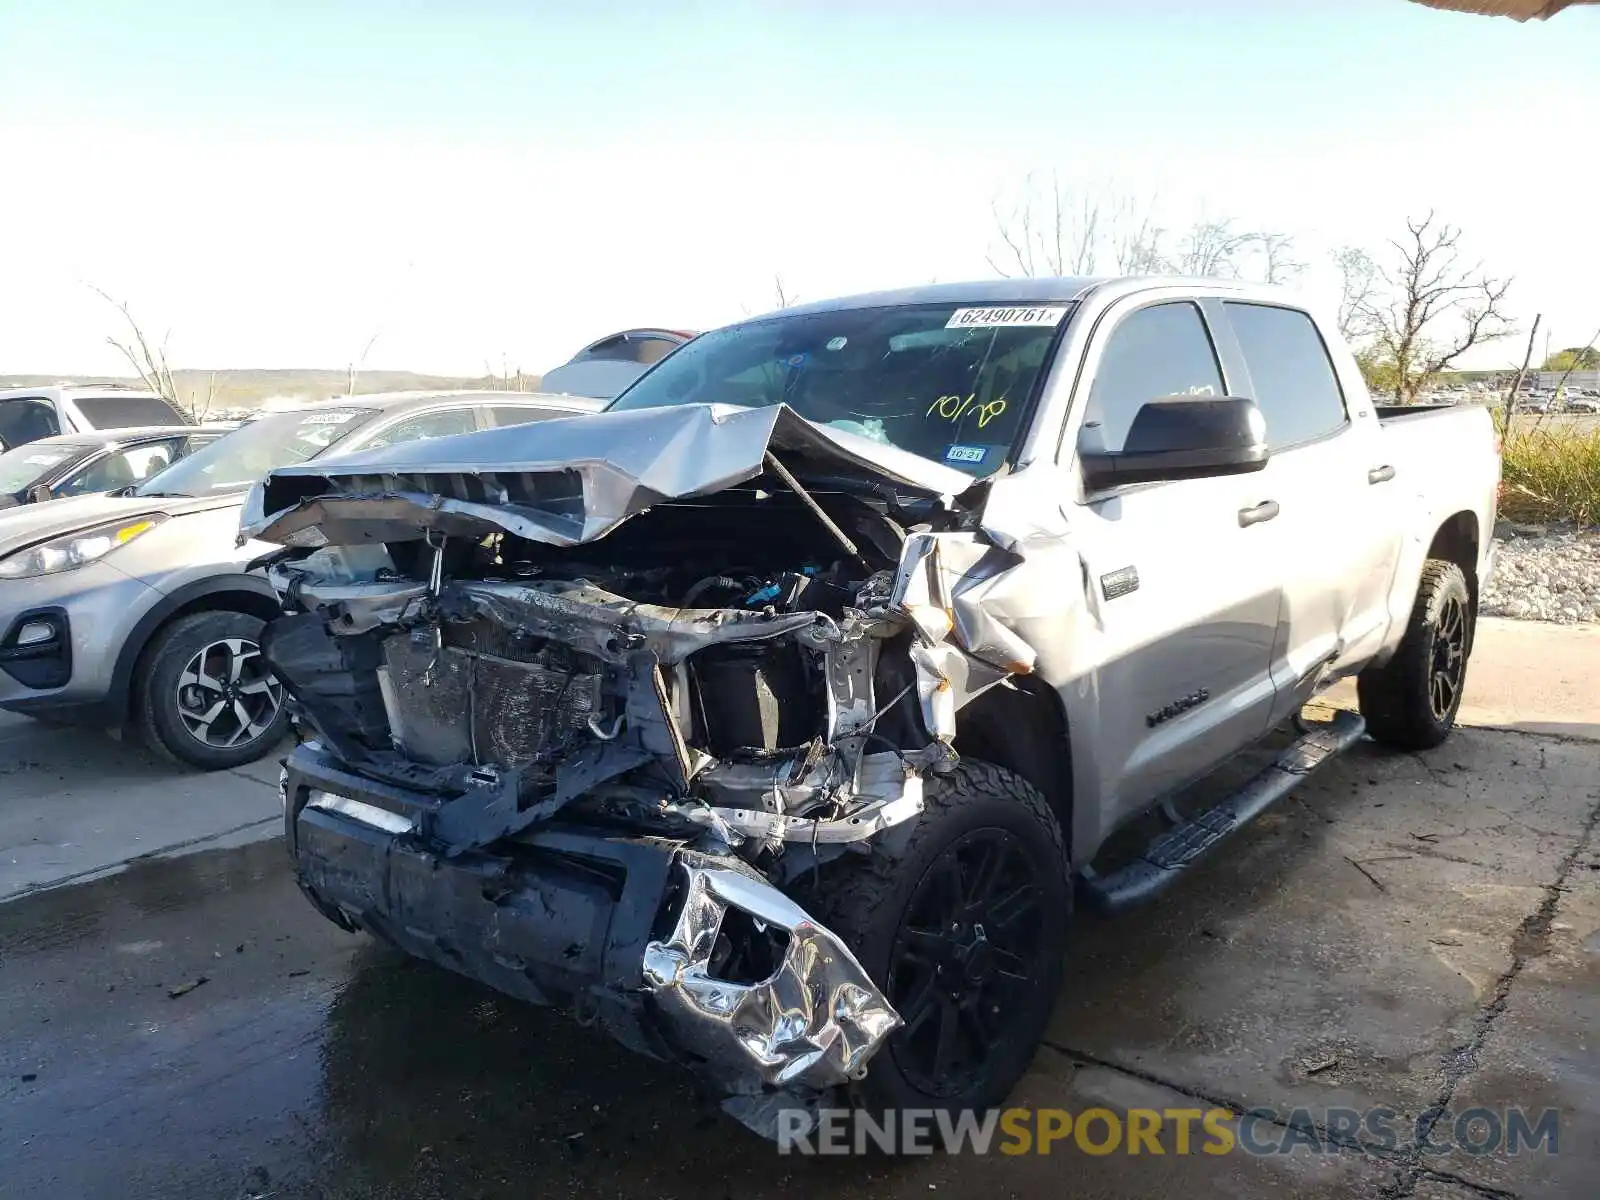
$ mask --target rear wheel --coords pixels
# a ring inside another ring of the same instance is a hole
[[[892,858],[880,852],[865,863],[846,865],[817,902],[820,918],[844,938],[904,1021],[869,1065],[866,1078],[852,1088],[852,1101],[871,1112],[892,1108],[986,1109],[1002,1103],[1031,1063],[1059,990],[1073,890],[1061,832],[1044,796],[1010,771],[969,759],[949,775],[928,779],[926,808],[901,855]]]
[[[146,742],[159,753],[204,769],[223,769],[254,761],[269,752],[283,738],[289,720],[282,687],[271,675],[258,645],[263,620],[238,612],[206,612],[181,617],[156,634],[147,656],[141,696],[142,729]]]
[[[1454,725],[1463,694],[1473,621],[1469,588],[1458,564],[1432,558],[1425,563],[1411,617],[1399,649],[1388,663],[1362,671],[1357,680],[1359,709],[1374,740],[1394,748],[1411,751],[1433,748],[1445,742]]]

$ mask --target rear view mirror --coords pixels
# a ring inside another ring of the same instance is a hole
[[[27,492],[27,503],[41,503],[53,499],[53,494],[49,486],[44,484],[37,484],[30,487]]]
[[[1264,419],[1254,402],[1246,398],[1177,396],[1150,401],[1139,408],[1118,453],[1081,449],[1079,455],[1088,489],[1094,491],[1125,484],[1248,473],[1262,469],[1268,461]]]

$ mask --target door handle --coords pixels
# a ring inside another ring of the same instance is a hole
[[[1390,464],[1368,470],[1367,477],[1369,485],[1373,485],[1392,480],[1396,473],[1395,468]]]
[[[1246,527],[1271,520],[1279,516],[1280,508],[1278,502],[1272,500],[1268,500],[1254,506],[1239,510],[1238,515],[1239,526]]]

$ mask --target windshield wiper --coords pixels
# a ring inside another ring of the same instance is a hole
[[[193,498],[192,494],[180,492],[153,491],[147,492],[136,492],[131,488],[118,495],[136,495],[142,498]]]

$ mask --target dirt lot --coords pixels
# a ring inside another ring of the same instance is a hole
[[[9,891],[70,875],[65,884],[0,903],[0,1194],[30,1197],[191,1197],[861,1196],[1149,1196],[1594,1197],[1600,1178],[1600,636],[1498,625],[1481,639],[1467,719],[1529,727],[1466,729],[1437,753],[1394,757],[1365,746],[1329,768],[1160,902],[1110,922],[1083,920],[1048,1042],[1016,1100],[1034,1106],[1228,1110],[1228,1124],[1259,1146],[1301,1142],[1292,1154],[1137,1154],[1089,1155],[1064,1142],[1048,1156],[937,1156],[889,1161],[783,1159],[728,1120],[673,1072],[636,1058],[571,1025],[341,933],[314,916],[293,888],[271,828],[270,770],[207,777],[163,771],[130,750],[19,722],[0,726],[0,842]],[[1418,1116],[1438,1144],[1465,1110],[1559,1110],[1557,1154],[1434,1154],[1414,1144]],[[162,837],[192,846],[100,875],[150,808],[165,814]],[[1328,1127],[1328,1109],[1392,1109],[1395,1143]]]

